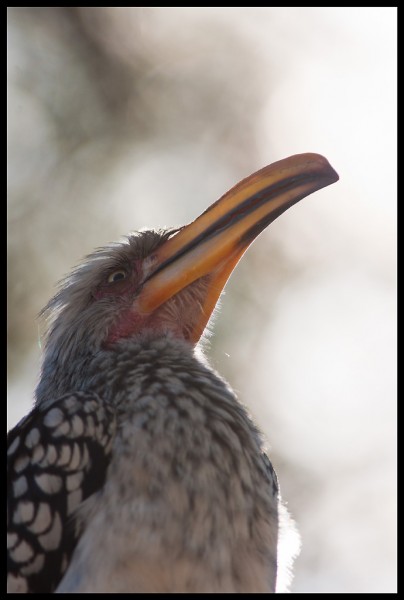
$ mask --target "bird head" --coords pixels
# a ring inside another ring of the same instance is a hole
[[[71,273],[44,311],[50,320],[45,350],[55,360],[66,363],[74,358],[74,354],[93,354],[103,348],[113,349],[121,340],[144,335],[159,336],[168,334],[195,345],[201,337],[222,291],[232,271],[249,245],[270,223],[291,206],[307,195],[336,181],[338,176],[324,157],[316,154],[299,154],[269,165],[240,182],[190,224],[177,230],[144,231],[129,236],[125,242],[111,245],[96,251]]]

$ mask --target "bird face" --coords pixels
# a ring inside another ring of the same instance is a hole
[[[209,284],[210,276],[205,274],[170,297],[154,310],[142,312],[139,308],[137,299],[142,293],[144,283],[154,274],[156,259],[156,252],[177,230],[162,232],[145,231],[129,237],[127,244],[121,246],[122,254],[121,261],[104,272],[103,280],[96,287],[92,295],[93,308],[110,307],[113,318],[102,346],[111,347],[120,340],[142,334],[163,335],[167,333],[191,342],[197,313],[202,310]],[[146,248],[148,253],[144,256]]]
[[[59,352],[81,339],[94,350],[101,347],[112,347],[122,339],[138,335],[171,334],[194,344],[198,342],[231,273],[248,246],[268,225],[288,208],[307,195],[336,181],[338,176],[325,158],[316,154],[300,154],[277,162],[262,169],[239,183],[189,225],[178,230],[158,231],[146,231],[129,237],[126,243],[113,245],[97,251],[66,280],[60,291],[44,310],[51,315],[51,325],[48,340]]]

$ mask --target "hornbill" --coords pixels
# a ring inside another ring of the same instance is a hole
[[[267,456],[261,434],[227,383],[208,364],[197,346],[229,276],[248,246],[274,219],[305,196],[338,180],[338,176],[323,156],[309,153],[290,157],[265,167],[242,181],[188,225],[179,229],[142,231],[128,236],[126,241],[98,249],[67,277],[43,311],[48,323],[42,367],[33,409],[8,435],[8,591],[21,592],[276,592],[280,499],[276,474]]]

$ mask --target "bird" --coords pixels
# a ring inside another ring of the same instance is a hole
[[[276,592],[280,569],[278,548],[281,531],[282,504],[276,473],[269,459],[263,435],[229,385],[209,364],[200,343],[226,282],[247,248],[270,223],[302,198],[339,180],[336,172],[322,155],[304,152],[266,166],[237,184],[191,223],[180,228],[133,231],[124,240],[97,249],[67,276],[42,312],[47,325],[40,376],[32,410],[8,433],[8,592],[33,593],[129,592],[140,593],[166,593]]]

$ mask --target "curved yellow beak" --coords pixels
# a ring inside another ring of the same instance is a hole
[[[241,181],[191,223],[183,228],[165,243],[150,258],[154,268],[145,281],[136,302],[137,310],[144,314],[150,314],[171,297],[201,277],[209,275],[208,291],[201,307],[196,308],[200,313],[193,328],[191,341],[196,343],[202,334],[221,293],[232,271],[252,241],[273,221],[286,210],[306,196],[337,181],[339,177],[325,158],[317,154],[307,153],[292,156],[265,167]]]

